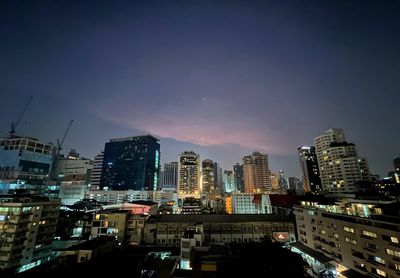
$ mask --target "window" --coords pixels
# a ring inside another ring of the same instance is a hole
[[[399,264],[395,264],[394,266],[397,271],[400,271],[400,265]]]
[[[369,237],[373,238],[377,238],[377,234],[376,233],[364,230],[362,232],[363,235]]]
[[[337,240],[338,238],[338,234],[337,233],[333,233],[333,235]]]
[[[356,240],[348,237],[345,237],[345,241],[355,245],[357,244]]]
[[[397,257],[400,257],[400,251],[395,251],[391,249],[386,248],[385,250],[387,254]]]
[[[392,242],[398,244],[399,244],[399,239],[396,237],[390,237],[391,241]]]
[[[349,227],[345,226],[344,225],[344,229],[343,227],[344,231],[352,233],[354,233],[354,228]]]
[[[379,269],[376,269],[377,274],[383,276],[383,277],[387,277],[386,272],[383,271]]]
[[[376,256],[374,257],[374,261],[375,261],[381,264],[385,265],[385,260],[380,257]]]

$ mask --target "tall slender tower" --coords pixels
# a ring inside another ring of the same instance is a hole
[[[318,193],[322,189],[320,176],[319,175],[319,171],[316,153],[314,146],[299,146],[298,149],[300,168],[302,175],[302,179],[304,190],[304,192],[311,192]]]
[[[172,189],[177,190],[178,182],[178,162],[172,162],[168,163],[165,163],[164,166],[163,171],[162,188],[165,189]]]
[[[179,158],[178,187],[178,194],[179,198],[184,198],[189,197],[200,198],[201,192],[201,182],[200,184],[201,171],[200,156],[192,151],[186,151],[181,154]]]
[[[271,173],[269,169],[268,156],[267,154],[262,154],[258,152],[253,152],[252,155],[243,157],[243,167],[244,177],[245,193],[271,192],[272,187],[271,186],[271,176],[270,178]]]
[[[214,171],[214,163],[211,159],[207,159],[202,161],[202,193],[209,196],[212,195],[216,193],[216,179]]]

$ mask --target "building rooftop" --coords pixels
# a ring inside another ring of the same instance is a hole
[[[167,223],[230,223],[253,222],[293,222],[289,217],[281,215],[257,214],[167,214],[165,215],[159,215],[156,222]]]
[[[115,239],[111,237],[100,237],[95,239],[86,241],[82,243],[74,245],[66,249],[67,250],[71,251],[80,250],[93,250],[97,248],[112,242],[116,240]]]
[[[308,247],[300,242],[296,242],[296,243],[291,244],[291,247],[294,247],[303,252],[309,255],[314,258],[322,264],[328,263],[329,262],[334,260],[326,256],[322,253],[314,250],[314,249]]]
[[[154,140],[159,141],[159,139],[149,134],[145,135],[135,136],[124,137],[122,138],[118,138],[110,139],[110,142],[117,142],[130,141],[141,138],[150,138]]]

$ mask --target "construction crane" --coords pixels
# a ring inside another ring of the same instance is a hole
[[[57,141],[57,157],[56,155],[57,159],[60,155],[60,152],[62,149],[63,144],[68,133],[70,129],[73,122],[73,121],[72,119],[69,123],[67,128],[63,136],[61,142],[58,138]]]
[[[10,137],[13,137],[15,135],[16,131],[15,131],[21,120],[23,116],[27,110],[31,103],[33,99],[33,95],[32,97],[31,95],[28,101],[19,115],[16,121],[14,121],[11,123],[11,127],[9,133]]]

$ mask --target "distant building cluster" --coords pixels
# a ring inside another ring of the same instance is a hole
[[[0,270],[16,273],[27,271],[56,262],[60,264],[83,263],[123,245],[164,246],[180,249],[178,269],[192,269],[197,262],[193,261],[193,253],[214,249],[213,245],[248,244],[270,241],[284,245],[302,256],[309,266],[308,274],[323,277],[357,277],[353,275],[371,275],[375,277],[397,277],[400,273],[399,218],[400,158],[394,158],[394,169],[384,178],[371,174],[366,158],[360,157],[355,144],[347,142],[343,129],[329,129],[314,139],[314,146],[303,145],[297,148],[301,177],[286,177],[283,169],[271,171],[268,154],[255,151],[245,156],[229,169],[223,169],[219,163],[190,150],[177,154],[177,160],[161,164],[160,142],[156,137],[148,135],[111,139],[93,159],[81,157],[74,149],[65,155],[60,154],[61,147],[29,137],[13,134],[0,140]],[[217,271],[217,265],[224,265],[216,262],[209,270]]]

